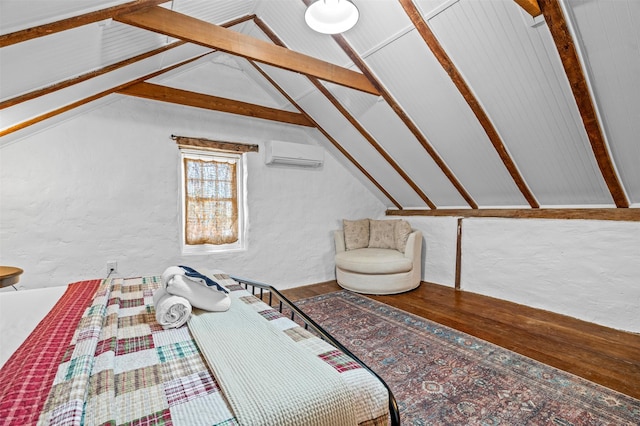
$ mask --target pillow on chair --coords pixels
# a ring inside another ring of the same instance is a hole
[[[412,231],[411,225],[407,222],[403,220],[399,220],[395,225],[395,235],[396,249],[404,254],[405,251],[407,240],[409,236]]]
[[[409,235],[412,231],[411,225],[406,220],[375,220],[371,219],[349,220],[344,219],[343,226],[345,245],[345,250],[351,250],[370,247],[375,248],[394,249],[404,253]]]
[[[370,235],[368,247],[375,248],[396,249],[397,245],[396,243],[395,224],[398,220],[370,220]]]
[[[343,220],[343,225],[345,244],[345,249],[350,250],[369,247],[370,229],[370,223],[369,219],[362,219],[353,221],[349,220]]]

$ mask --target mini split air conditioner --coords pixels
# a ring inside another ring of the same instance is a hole
[[[291,165],[309,167],[318,167],[322,166],[324,158],[324,151],[322,147],[314,145],[277,141],[267,141],[265,144],[265,163],[269,165]]]

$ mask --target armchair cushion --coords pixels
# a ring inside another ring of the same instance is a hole
[[[370,236],[370,223],[369,219],[362,219],[353,221],[344,219],[343,221],[344,237],[345,246],[346,250],[351,250],[368,247]]]
[[[395,235],[396,249],[403,253],[405,252],[408,238],[412,231],[411,225],[407,221],[399,220],[395,226]]]
[[[411,271],[413,264],[413,259],[405,257],[402,253],[396,250],[373,248],[367,248],[365,249],[354,250],[337,253],[335,257],[336,266],[344,270],[364,274],[391,274]]]
[[[371,248],[396,249],[395,226],[396,220],[370,220],[370,235],[368,247]]]

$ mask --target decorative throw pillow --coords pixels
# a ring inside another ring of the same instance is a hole
[[[395,235],[396,249],[404,253],[406,248],[407,238],[408,240],[409,235],[412,231],[411,225],[407,222],[403,220],[398,220],[395,225]]]
[[[396,249],[395,228],[395,223],[398,220],[370,220],[370,235],[368,247],[375,248],[383,248]]]
[[[369,219],[363,219],[354,221],[348,220],[343,220],[343,226],[346,250],[350,250],[368,247],[370,234],[369,223]]]

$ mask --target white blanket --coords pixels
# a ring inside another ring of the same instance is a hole
[[[214,374],[241,425],[254,426],[292,425],[319,426],[348,426],[357,424],[351,391],[335,369],[317,357],[297,345],[241,300],[234,300],[229,311],[216,313],[196,311],[187,325]]]
[[[161,287],[154,292],[153,296],[153,300],[156,313],[156,320],[164,329],[180,327],[186,323],[192,312],[192,307],[189,301],[182,297],[169,294],[165,289]]]
[[[12,289],[0,293],[0,369],[57,302],[67,289],[66,285],[62,286],[16,291]]]
[[[215,285],[210,286],[202,279],[188,276],[185,267],[177,266],[171,266],[162,273],[161,280],[167,292],[173,295],[182,297],[188,300],[192,306],[198,308],[213,312],[224,311],[229,308],[231,301],[228,290],[216,282],[209,278],[209,282]]]

